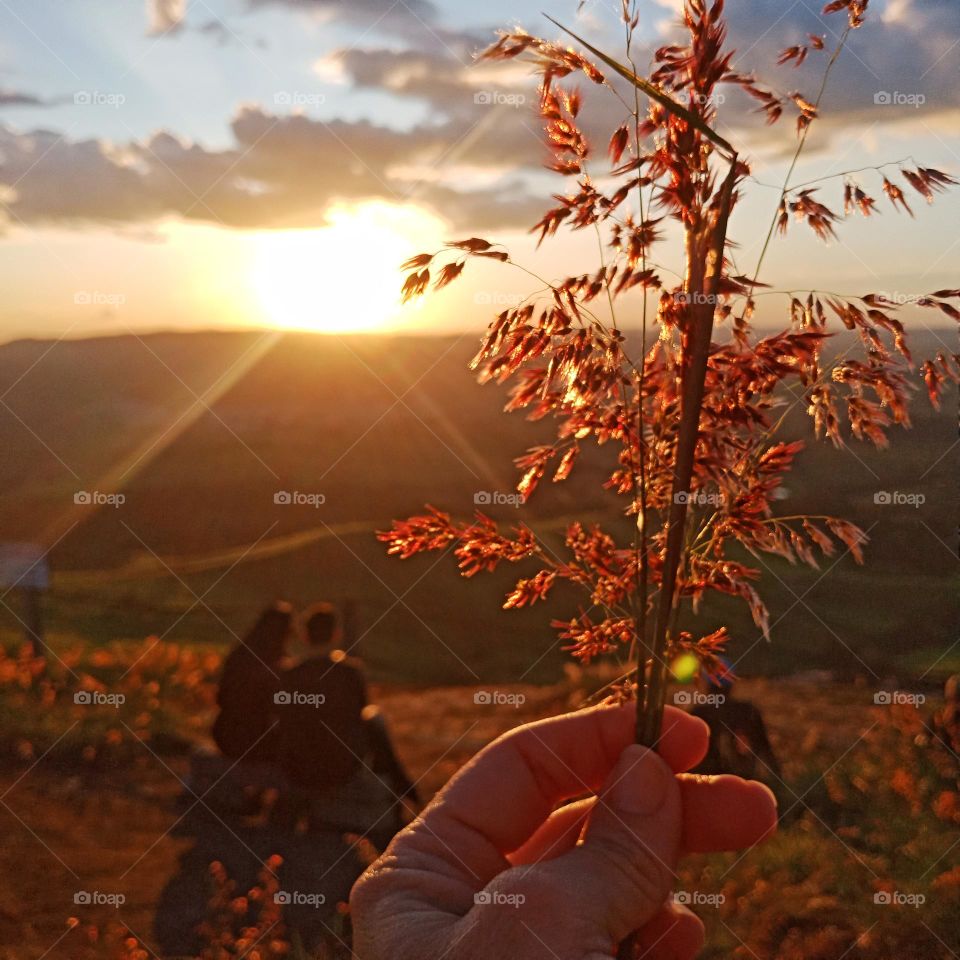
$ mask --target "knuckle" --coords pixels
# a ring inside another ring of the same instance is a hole
[[[354,885],[350,893],[349,900],[351,914],[359,921],[370,922],[379,910],[383,911],[396,891],[394,871],[380,860],[366,869]]]
[[[383,891],[383,885],[372,867],[366,870],[355,883],[350,894],[349,900],[352,915],[358,917],[367,913],[373,906]]]

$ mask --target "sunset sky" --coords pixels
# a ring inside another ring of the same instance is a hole
[[[398,310],[399,262],[444,240],[476,235],[505,242],[517,258],[553,275],[596,268],[596,237],[558,240],[537,252],[525,232],[565,184],[544,170],[532,81],[521,65],[474,65],[473,58],[499,27],[517,24],[555,38],[542,8],[615,55],[621,52],[620,0],[499,0],[475,4],[435,0],[0,0],[0,197],[2,203],[0,340],[180,328],[286,326],[322,330],[393,329],[450,331],[482,327],[494,304],[527,294],[530,282],[517,270],[491,265],[424,305]],[[873,0],[868,24],[855,34],[831,82],[823,114],[794,182],[907,157],[960,176],[960,5],[954,0]],[[839,242],[823,248],[801,226],[776,244],[765,271],[766,282],[856,293],[879,290],[916,296],[956,282],[960,250],[960,190],[929,208],[914,194],[915,221],[893,214],[872,172],[860,180],[877,198],[883,217],[842,225]],[[834,43],[843,18],[822,18],[815,0],[728,0],[732,42],[742,69],[754,69],[777,89],[814,96],[825,60],[813,56],[801,70],[774,65],[779,51],[814,32]],[[733,226],[739,264],[754,265],[795,140],[791,119],[767,129],[733,93],[720,108],[720,128],[751,156],[757,181]],[[677,28],[675,0],[642,2],[645,60]],[[605,140],[621,119],[614,96],[591,90],[588,105]],[[837,180],[823,189],[823,199],[838,207],[843,185]]]

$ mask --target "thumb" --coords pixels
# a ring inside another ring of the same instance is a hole
[[[679,786],[671,769],[653,750],[632,744],[623,753],[600,793],[581,845],[558,861],[571,860],[566,866],[577,870],[579,891],[589,890],[594,922],[598,922],[614,942],[618,942],[656,916],[672,889],[681,842],[682,818]]]

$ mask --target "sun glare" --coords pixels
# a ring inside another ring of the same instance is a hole
[[[339,206],[329,213],[330,225],[321,229],[281,231],[260,234],[257,239],[251,280],[263,314],[271,326],[327,332],[342,332],[384,329],[397,324],[406,312],[416,307],[401,305],[399,293],[403,281],[399,265],[411,255],[436,246],[443,235],[441,223],[417,207],[370,203],[355,207]]]

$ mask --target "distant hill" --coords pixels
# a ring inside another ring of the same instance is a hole
[[[353,601],[364,655],[375,672],[394,679],[455,682],[542,680],[556,675],[564,661],[548,619],[577,611],[571,594],[534,611],[502,612],[501,597],[520,568],[463,582],[451,558],[388,559],[373,532],[432,503],[460,515],[471,514],[478,491],[512,491],[512,458],[550,435],[550,425],[502,414],[503,390],[477,385],[467,367],[477,339],[382,336],[331,337],[256,332],[163,334],[60,342],[22,341],[0,347],[0,540],[35,540],[53,546],[54,587],[48,606],[52,630],[104,642],[154,633],[170,639],[230,642],[271,597]],[[873,542],[865,569],[844,560],[817,573],[772,563],[764,584],[773,606],[774,644],[766,645],[738,607],[718,610],[732,624],[745,669],[776,670],[799,666],[881,673],[905,661],[931,663],[956,640],[958,613],[956,571],[957,477],[956,400],[948,397],[938,417],[918,395],[913,431],[897,435],[885,454],[858,444],[841,453],[824,444],[811,445],[790,482],[789,512],[841,512],[869,528]],[[490,507],[501,520],[523,517],[562,551],[562,528],[572,515],[617,522],[618,501],[600,488],[609,453],[600,451],[567,484],[549,485],[524,507]],[[877,491],[920,493],[927,499],[921,507],[874,505]],[[74,503],[78,492],[124,497],[121,506]],[[810,434],[800,410],[791,415],[790,434]],[[914,339],[918,356],[936,345],[932,334]],[[306,495],[303,504],[275,503],[280,492]],[[14,615],[0,607],[4,628],[15,629]]]

